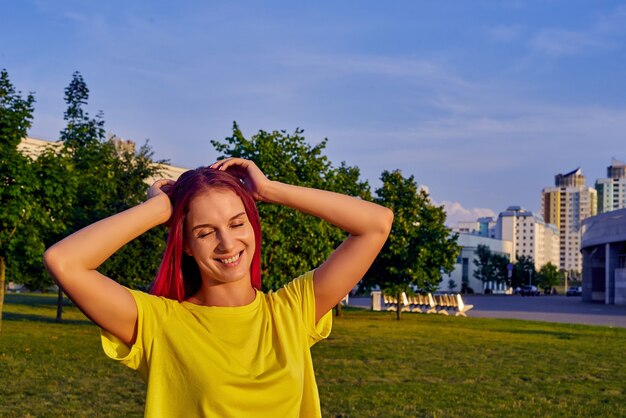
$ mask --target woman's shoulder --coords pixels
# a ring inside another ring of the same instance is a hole
[[[310,291],[312,291],[313,285],[314,270],[310,270],[288,282],[278,289],[274,291],[273,290],[268,292],[270,296],[274,295],[278,297],[285,295],[301,296]]]
[[[127,288],[137,304],[138,310],[149,311],[152,313],[160,312],[162,314],[166,314],[181,307],[181,303],[174,299],[166,298],[168,297],[154,295],[142,290],[139,290]]]

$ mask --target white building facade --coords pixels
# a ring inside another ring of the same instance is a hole
[[[585,185],[585,177],[579,168],[571,172],[564,174],[555,175],[555,186],[543,188],[541,195],[541,212],[546,222],[557,226],[560,235],[559,252],[559,267],[564,270],[580,272],[582,267],[582,260],[580,252],[581,229],[582,221],[589,217],[597,214],[597,193],[595,189]]]
[[[604,178],[596,180],[595,187],[598,196],[597,207],[598,205],[597,213],[599,214],[626,208],[626,163],[613,159],[611,166],[607,167],[607,178]]]
[[[438,289],[443,292],[452,291],[458,292],[462,290],[464,282],[475,293],[484,293],[488,288],[491,293],[506,293],[511,291],[505,284],[485,283],[475,278],[473,274],[476,268],[474,262],[477,258],[476,251],[479,245],[484,245],[489,247],[492,252],[504,255],[510,259],[512,255],[512,243],[509,241],[505,241],[473,234],[459,233],[457,244],[462,248],[455,264],[453,272],[444,277]],[[450,288],[450,280],[454,283],[453,289]]]
[[[456,226],[452,228],[453,232],[475,235],[491,238],[496,238],[496,221],[491,217],[482,217],[474,221],[459,221]]]
[[[61,148],[62,142],[54,142],[31,137],[23,138],[17,148],[19,151],[30,158],[35,159],[49,147],[55,149]],[[179,167],[166,164],[159,164],[160,173],[145,180],[146,184],[152,185],[156,180],[164,178],[175,180],[177,180],[180,175],[188,170],[187,168]],[[111,137],[110,139],[120,148],[133,149],[135,145],[133,141],[120,139],[122,138]]]
[[[549,262],[558,267],[560,263],[559,244],[560,240],[558,228],[554,225],[546,223],[541,216],[539,216],[518,206],[509,206],[506,211],[500,213],[498,219],[496,226],[496,238],[505,241],[510,241],[512,246],[511,250],[512,254],[511,262],[515,262],[519,257],[523,256],[532,258],[537,269],[539,269]]]

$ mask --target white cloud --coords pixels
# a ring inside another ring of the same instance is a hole
[[[475,221],[481,217],[497,217],[494,211],[488,208],[464,208],[461,203],[457,202],[443,201],[442,204],[447,214],[446,225],[453,226],[462,221]]]

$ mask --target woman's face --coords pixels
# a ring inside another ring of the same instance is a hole
[[[254,231],[248,218],[242,201],[233,191],[226,189],[211,189],[197,195],[190,201],[188,214],[185,221],[184,238],[185,252],[193,257],[198,265],[205,284],[212,284],[231,283],[245,280],[250,284],[250,267],[255,249],[255,240]]]

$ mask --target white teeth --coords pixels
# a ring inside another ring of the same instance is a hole
[[[221,259],[220,261],[225,264],[229,264],[234,262],[238,260],[240,256],[240,254],[239,253],[234,256],[230,258],[226,259]]]

